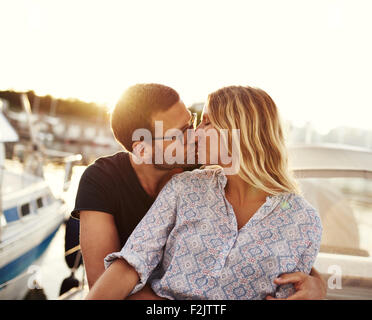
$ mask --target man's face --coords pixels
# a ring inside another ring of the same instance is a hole
[[[194,129],[195,129],[191,123],[192,115],[183,102],[179,101],[167,110],[153,115],[154,132],[153,151],[153,163],[156,168],[166,170],[177,168],[192,168],[197,167],[196,146],[195,136],[192,134]],[[159,121],[162,125],[162,131],[160,125],[154,121]],[[175,160],[176,158],[176,163],[169,163]],[[159,161],[159,155],[162,160],[163,161]],[[158,154],[156,158],[156,153]]]

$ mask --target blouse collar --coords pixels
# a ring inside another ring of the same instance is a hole
[[[282,204],[282,207],[287,204],[287,200],[291,193],[285,192],[284,192],[277,195],[270,195],[266,196],[266,200],[264,204],[260,207],[259,211],[251,218],[249,222],[250,224],[261,221],[264,218],[269,214],[280,204]],[[216,175],[220,186],[223,190],[226,186],[227,182],[227,178],[223,168],[220,168],[216,169],[214,174]]]

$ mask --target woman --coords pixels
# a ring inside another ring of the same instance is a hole
[[[88,294],[87,299],[122,299],[139,290],[148,282],[157,295],[169,299],[263,299],[268,295],[286,299],[294,290],[292,285],[277,286],[273,280],[281,274],[299,271],[309,273],[319,250],[322,228],[318,213],[300,194],[295,181],[289,171],[283,134],[276,105],[266,92],[256,88],[232,86],[220,89],[210,95],[203,111],[202,122],[197,132],[215,128],[218,134],[227,128],[228,136],[220,143],[211,143],[211,138],[205,140],[205,149],[199,144],[199,156],[205,156],[207,164],[218,164],[219,167],[177,174],[165,186],[149,211],[136,228],[121,251],[110,254],[105,259],[106,270]],[[235,174],[226,175],[227,167],[220,155],[213,162],[209,155],[216,151],[227,150],[229,156],[234,157],[234,146],[238,145],[239,166]],[[240,129],[240,138],[233,134],[233,129]]]

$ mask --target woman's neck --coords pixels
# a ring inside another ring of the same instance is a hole
[[[252,186],[246,182],[241,178],[237,175],[227,175],[227,183],[225,187],[225,193],[227,198],[235,203],[240,206],[250,202],[266,202],[266,197],[270,194],[266,192]]]

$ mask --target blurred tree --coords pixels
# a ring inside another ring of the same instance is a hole
[[[56,116],[64,116],[81,117],[87,120],[107,122],[109,118],[108,110],[106,106],[97,104],[92,102],[88,103],[77,99],[56,99],[50,95],[42,96],[37,96],[34,91],[28,91],[27,93],[32,109],[36,108],[38,113],[50,114],[52,113]],[[0,91],[0,97],[8,101],[10,109],[16,111],[21,111],[20,94],[23,93],[10,90],[6,91]]]

